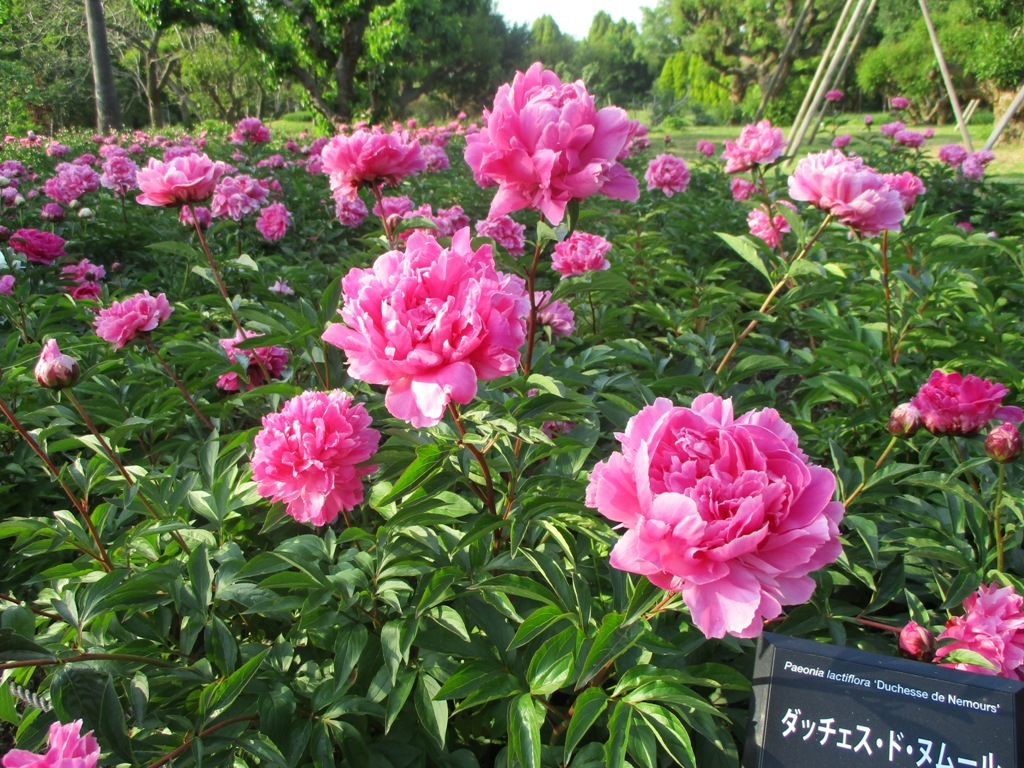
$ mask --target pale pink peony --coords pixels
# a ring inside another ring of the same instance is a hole
[[[734,177],[730,183],[731,192],[734,200],[738,202],[744,201],[750,198],[750,196],[757,192],[757,186],[749,180],[738,177]]]
[[[613,199],[636,200],[639,193],[638,182],[619,161],[636,129],[624,110],[610,106],[598,110],[582,81],[563,84],[555,73],[535,62],[525,73],[518,71],[511,84],[507,83],[499,87],[491,110],[485,110],[486,127],[480,132],[466,137],[465,158],[480,186],[498,185],[499,189],[492,202],[489,215],[495,216],[526,208],[537,209],[554,225],[562,221],[567,203],[599,193]]]
[[[278,277],[276,281],[269,287],[269,290],[280,295],[286,295],[288,296],[295,295],[295,291],[290,287],[285,279]]]
[[[935,663],[966,671],[1024,681],[1024,598],[1009,587],[1000,588],[994,583],[979,588],[978,592],[967,597],[963,604],[965,615],[950,619],[938,639],[940,646],[935,655]],[[956,650],[974,651],[994,665],[995,669],[968,663],[956,663],[943,661]],[[951,639],[952,643],[942,643]]]
[[[152,206],[171,206],[202,202],[212,197],[218,181],[225,171],[224,163],[212,161],[205,153],[191,152],[186,155],[173,158],[164,163],[151,157],[148,166],[137,171],[136,182],[142,193],[135,198],[140,204]]]
[[[384,133],[375,128],[371,131],[359,129],[350,136],[334,136],[321,152],[323,171],[329,174],[331,190],[353,195],[362,185],[396,185],[405,177],[417,174],[425,168],[425,161],[419,143],[404,132]]]
[[[762,205],[750,211],[748,215],[748,226],[751,234],[762,240],[771,248],[776,248],[780,245],[783,234],[791,231],[789,223],[782,214],[777,214],[772,218],[767,209]]]
[[[101,752],[98,742],[91,731],[81,736],[82,720],[75,720],[63,726],[60,722],[52,723],[49,730],[48,749],[44,754],[37,754],[19,749],[12,749],[2,757],[2,768],[96,768]]]
[[[661,191],[668,197],[672,197],[675,193],[685,191],[690,181],[690,172],[684,160],[671,154],[662,154],[650,161],[645,176],[648,192],[657,189]]]
[[[504,248],[513,256],[522,256],[525,246],[525,226],[516,222],[510,217],[505,215],[489,217],[476,223],[476,233],[482,237],[489,237]]]
[[[244,341],[262,336],[261,333],[245,330],[244,335],[238,330],[233,337],[220,339],[219,343],[230,362],[234,364],[246,362],[247,366],[244,383],[235,371],[230,371],[221,375],[216,382],[217,387],[226,391],[240,391],[243,383],[247,391],[267,383],[264,373],[272,379],[280,378],[289,360],[288,350],[275,345],[238,349],[238,345]]]
[[[945,373],[937,368],[909,403],[920,411],[922,426],[934,435],[973,435],[993,419],[1017,423],[1024,421],[1024,412],[1019,406],[1002,406],[1002,399],[1010,391],[1003,385],[969,374],[965,377],[958,372]]]
[[[883,230],[899,231],[905,214],[902,196],[897,190],[892,189],[884,176],[854,157],[847,157],[837,149],[809,155],[799,161],[789,181],[789,194],[792,199],[806,202],[830,213],[848,226],[864,235],[872,236]]]
[[[778,160],[787,144],[781,129],[772,127],[770,121],[764,120],[745,126],[736,142],[726,141],[722,159],[726,159],[725,173],[733,173],[749,170],[756,165],[766,165]]]
[[[550,291],[535,291],[534,298],[536,309],[536,319],[540,325],[549,327],[553,336],[566,336],[571,335],[575,327],[575,317],[571,308],[561,300],[553,299]]]
[[[283,203],[274,203],[260,210],[260,215],[256,222],[256,228],[266,240],[275,241],[282,239],[287,232],[292,216]]]
[[[610,264],[606,256],[612,244],[598,235],[576,231],[565,240],[555,245],[552,260],[552,267],[564,277],[582,275],[590,271],[600,271],[610,269]]]
[[[661,397],[630,420],[624,433],[615,435],[623,447],[592,470],[585,503],[626,530],[610,555],[612,567],[647,576],[657,587],[682,593],[695,625],[708,637],[757,637],[765,621],[779,616],[783,606],[809,601],[816,585],[809,574],[834,561],[841,553],[838,525],[844,511],[841,503],[831,500],[837,483],[831,471],[809,463],[791,427],[773,409],[758,410],[734,419],[731,402],[709,393],[699,396],[688,409]]]
[[[109,307],[98,312],[94,324],[97,336],[113,344],[115,349],[119,349],[142,333],[149,333],[168,319],[173,310],[163,293],[153,297],[146,290],[121,302],[115,302]]]
[[[268,197],[268,190],[259,180],[244,174],[239,174],[235,176],[227,176],[220,179],[215,188],[210,207],[212,216],[216,218],[227,217],[235,221],[239,221],[247,215],[257,212]]]
[[[370,269],[352,269],[343,280],[344,305],[340,312],[344,322],[329,326],[322,338],[347,352],[350,376],[363,381],[388,386],[385,404],[391,414],[418,427],[437,425],[450,402],[469,403],[476,394],[478,381],[497,378],[514,372],[520,360],[519,348],[524,342],[530,305],[522,278],[496,271],[489,244],[472,251],[468,227],[454,234],[450,248],[443,248],[431,234],[418,232],[409,237],[405,252],[390,251],[379,257]]]
[[[337,519],[339,513],[349,511],[364,500],[362,478],[377,469],[366,465],[378,448],[381,433],[371,428],[371,419],[363,405],[352,401],[352,397],[339,389],[326,393],[307,391],[286,402],[280,412],[263,416],[263,429],[256,435],[251,469],[260,495],[286,504],[286,512],[298,521],[324,526]]]
[[[64,250],[65,240],[59,236],[49,232],[27,228],[17,230],[11,234],[9,242],[14,251],[23,254],[28,261],[48,265],[52,264],[59,258],[67,254]]]

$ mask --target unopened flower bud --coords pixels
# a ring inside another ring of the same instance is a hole
[[[34,370],[35,377],[38,383],[44,387],[57,390],[71,386],[77,381],[80,371],[78,362],[73,358],[61,352],[55,340],[49,339],[44,346]]]
[[[1000,463],[1011,463],[1020,457],[1024,446],[1020,432],[1017,426],[1012,423],[1002,423],[991,429],[986,438],[985,447],[986,454],[993,460]]]
[[[86,219],[90,219],[94,217],[94,211],[90,208],[84,207],[79,210],[78,215],[81,218]]]
[[[919,625],[911,620],[901,631],[899,637],[899,646],[902,653],[909,658],[927,662],[931,661],[937,648],[937,640],[933,633],[926,628]]]
[[[918,409],[909,403],[903,403],[895,408],[891,413],[887,427],[888,432],[897,437],[910,437],[918,430],[921,425],[921,415]]]
[[[386,217],[388,229],[393,231],[399,224],[404,218],[399,214],[392,214]]]
[[[24,196],[18,193],[13,199],[13,205],[18,206],[23,205],[26,201]]]
[[[7,177],[0,175],[0,188],[4,188],[8,186],[10,184],[10,180]]]

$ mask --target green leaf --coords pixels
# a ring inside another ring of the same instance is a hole
[[[522,768],[541,768],[541,728],[545,718],[543,705],[527,693],[517,697],[510,702],[508,712],[508,724],[509,744],[513,759]]]
[[[632,713],[630,705],[621,701],[615,704],[608,725],[609,736],[605,746],[605,762],[608,768],[620,768],[625,765],[625,755],[631,727]]]
[[[442,750],[445,744],[449,712],[447,702],[435,699],[442,685],[432,677],[421,672],[418,677],[415,694],[415,708],[420,722],[426,732]]]
[[[640,623],[624,624],[625,614],[614,612],[604,616],[600,627],[586,658],[576,689],[580,689],[596,676],[600,670],[612,662],[620,655],[633,646],[644,632],[644,628]]]
[[[207,722],[215,718],[233,704],[257,674],[270,649],[266,648],[226,678],[215,682],[206,687],[200,696],[200,711]]]
[[[943,664],[951,663],[956,664],[967,664],[976,666],[995,671],[999,671],[999,667],[991,661],[977,652],[966,649],[956,649],[945,655],[942,659]]]
[[[636,704],[637,716],[649,724],[666,753],[679,765],[685,768],[696,768],[696,760],[689,735],[685,727],[676,714],[668,708],[649,703]]]
[[[417,680],[418,676],[416,672],[411,670],[403,670],[398,675],[388,696],[385,708],[385,733],[389,732],[395,720],[401,712]]]
[[[511,650],[527,643],[544,632],[550,627],[564,620],[571,620],[572,615],[553,605],[545,605],[538,608],[530,614],[520,626],[509,648]]]
[[[82,731],[93,730],[104,747],[112,750],[120,759],[135,763],[130,740],[127,733],[124,712],[115,690],[112,675],[91,667],[81,666],[64,666],[56,672],[50,685],[49,692],[57,716],[63,723],[82,718],[85,725]]]
[[[39,644],[7,627],[2,627],[0,631],[0,662],[39,659],[54,659],[55,655]]]
[[[566,733],[563,762],[568,763],[574,751],[588,731],[597,721],[607,708],[609,701],[607,694],[599,687],[587,688],[576,700],[574,705],[573,714]]]
[[[375,509],[379,510],[404,493],[420,485],[441,468],[448,454],[435,444],[420,445],[416,450],[416,458],[403,472],[387,494],[382,498],[373,500],[373,505]]]
[[[193,550],[188,563],[188,572],[191,583],[191,587],[199,608],[204,614],[208,612],[208,608],[212,601],[212,586],[214,573],[211,565],[208,551],[205,544],[201,544]]]
[[[574,669],[577,634],[576,627],[569,627],[543,643],[531,659],[527,674],[527,678],[531,692],[537,696],[549,695],[568,683]]]
[[[758,249],[747,237],[737,236],[722,232],[714,233],[725,242],[745,261],[753,267],[772,285],[773,283],[770,273]]]

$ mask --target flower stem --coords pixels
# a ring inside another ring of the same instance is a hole
[[[385,235],[388,243],[389,249],[395,250],[395,238],[393,230],[387,218],[383,202],[383,194],[379,183],[375,182],[371,182],[369,186],[372,194],[377,204]]]
[[[849,506],[865,488],[868,482],[873,475],[887,459],[899,441],[899,437],[893,436],[885,450],[876,462],[871,472],[868,473],[857,487],[844,501],[844,506],[848,508]]]
[[[161,660],[128,654],[110,653],[82,653],[74,656],[49,659],[34,659],[20,660],[0,663],[0,671],[17,668],[43,666],[54,666],[86,661],[122,661],[166,668],[174,668],[175,664]]]
[[[0,410],[27,444],[41,460],[71,502],[75,510],[79,515],[96,547],[96,553],[75,544],[79,550],[97,560],[106,572],[110,572],[114,570],[113,564],[91,520],[87,503],[76,495],[62,479],[59,471],[46,452],[20,422],[4,401],[0,399]]]
[[[107,457],[119,472],[129,487],[137,487],[137,482],[127,470],[103,435],[99,431],[89,415],[70,389],[63,391],[82,419],[90,433],[96,438]],[[136,496],[155,519],[163,521],[166,516],[156,509],[140,488],[136,488]],[[192,554],[190,549],[177,531],[171,531],[170,534],[186,554]]]
[[[754,330],[759,323],[759,319],[754,317],[735,340],[716,369],[715,374],[720,375],[735,352],[744,339]],[[788,264],[789,266],[805,257],[834,216],[830,212],[825,218],[822,223],[810,239]],[[789,280],[788,269],[786,274],[775,284],[758,311],[758,314],[765,314],[770,311],[770,304]]]
[[[497,515],[495,503],[495,492],[486,458],[477,447],[465,441],[466,432],[457,405],[452,402],[448,402],[448,409],[453,418],[456,427],[461,437],[460,443],[465,447],[476,460],[479,465],[485,481],[486,491],[482,497],[491,514]]]
[[[165,755],[165,756],[149,764],[146,768],[157,768],[170,763],[175,759],[185,753],[190,747],[193,741],[204,738],[217,731],[230,725],[246,721],[251,722],[258,719],[256,715],[240,715],[222,721],[205,729],[194,736],[187,736],[185,740],[181,745]]]
[[[217,431],[212,422],[201,412],[188,390],[175,374],[169,365],[161,355],[152,340],[148,333],[143,335],[148,350],[152,353],[181,393],[198,417],[211,432]]]
[[[538,237],[531,265],[526,275],[526,284],[530,305],[530,310],[527,327],[527,347],[525,357],[523,361],[523,376],[528,376],[531,370],[535,340],[537,308],[534,289],[535,285],[535,277],[542,249],[541,243]]]
[[[1005,485],[1006,465],[1003,463],[999,463],[999,472],[996,493],[992,513],[992,517],[994,529],[994,533],[997,549],[997,568],[1001,573],[1004,569],[1004,544],[1001,527],[1001,507]]]

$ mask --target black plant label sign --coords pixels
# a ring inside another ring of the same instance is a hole
[[[992,768],[1024,768],[1024,682],[1016,681],[765,633],[758,644],[750,722],[743,762],[744,768]]]

